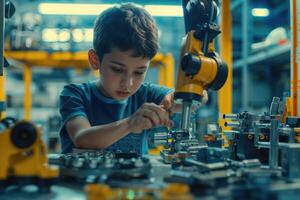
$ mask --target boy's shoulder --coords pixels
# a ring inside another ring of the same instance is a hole
[[[140,89],[138,90],[148,90],[152,91],[155,90],[153,91],[162,90],[173,90],[170,88],[168,88],[164,86],[158,84],[146,82],[143,82],[141,85]]]
[[[152,83],[147,82],[143,82],[137,92],[141,92],[143,93],[151,91],[161,87],[160,85]]]

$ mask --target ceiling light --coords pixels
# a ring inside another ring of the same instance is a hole
[[[38,10],[41,14],[50,15],[97,15],[106,9],[113,6],[113,4],[80,4],[62,3],[40,3],[38,6]]]
[[[41,14],[48,15],[98,15],[105,10],[115,5],[116,4],[82,4],[62,3],[40,3],[38,6],[38,10]],[[182,6],[178,5],[145,5],[143,6],[152,16],[169,17],[182,17],[183,15]]]
[[[269,9],[265,8],[253,8],[252,11],[252,15],[258,17],[264,17],[268,16],[270,12],[269,13]]]
[[[152,16],[169,17],[182,17],[183,15],[183,11],[182,6],[170,5],[145,5],[144,7]]]

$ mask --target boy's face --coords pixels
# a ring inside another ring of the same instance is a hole
[[[134,94],[139,88],[144,79],[150,62],[150,58],[136,57],[133,56],[133,51],[129,50],[130,51],[121,51],[117,48],[113,48],[110,53],[104,54],[103,58],[100,64],[100,73],[101,73],[100,77],[101,83],[100,87],[102,91],[105,95],[114,99],[120,100],[125,99]]]

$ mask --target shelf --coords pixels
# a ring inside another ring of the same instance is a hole
[[[291,46],[290,43],[288,43],[282,46],[270,47],[266,50],[253,54],[248,57],[246,61],[248,65],[275,65],[283,64],[291,62],[290,61],[290,50]],[[235,61],[233,65],[233,69],[235,70],[237,69],[241,69],[243,66],[245,61],[244,59],[240,59],[236,61]]]

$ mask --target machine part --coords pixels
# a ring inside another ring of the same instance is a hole
[[[278,97],[273,97],[269,111],[269,114],[272,115],[276,115],[278,114],[278,110],[280,106],[280,98]]]
[[[0,131],[2,131],[13,126],[15,124],[16,120],[16,119],[11,117],[7,117],[3,119],[0,121]]]
[[[3,67],[8,67],[9,65],[9,64],[4,56],[4,51],[3,53],[4,47],[4,37],[5,19],[3,18],[10,18],[14,15],[15,11],[15,7],[13,3],[11,1],[7,1],[3,0],[0,3],[0,8],[1,12],[0,17],[0,41],[1,39],[0,46],[0,76],[3,76]]]
[[[183,101],[182,107],[181,124],[181,130],[184,130],[182,131],[188,132],[189,130],[190,125],[191,109],[192,102],[190,101]]]
[[[300,144],[297,144],[294,143],[290,144],[283,144],[281,145],[282,149],[281,159],[282,163],[282,174],[285,178],[286,177],[291,180],[296,179],[300,179]]]
[[[16,10],[14,4],[10,1],[6,1],[5,4],[5,18],[7,18],[7,19],[12,17],[14,14]]]
[[[211,163],[222,162],[225,160],[229,159],[229,151],[228,149],[224,149],[215,147],[204,147],[200,149],[199,150],[197,156],[197,161],[203,162],[206,163]]]
[[[203,140],[206,142],[209,147],[222,147],[224,143],[224,140],[222,136],[222,128],[217,124],[208,124],[207,127],[207,133],[203,136]]]
[[[225,126],[228,126],[232,128],[234,132],[230,132],[232,138],[230,141],[231,145],[230,149],[233,159],[237,159],[241,160],[248,159],[259,158],[262,163],[268,163],[268,150],[264,148],[260,149],[260,147],[266,147],[269,145],[265,142],[269,142],[269,138],[271,129],[270,120],[275,117],[269,115],[269,113],[259,114],[255,114],[245,111],[241,113],[237,114],[222,115],[224,119],[231,119],[232,121],[225,122]],[[273,112],[277,113],[279,109],[279,104],[273,103],[272,108]],[[275,98],[274,102],[278,102],[278,98]],[[284,136],[282,139],[280,136],[280,139],[284,140]]]
[[[129,185],[133,186],[137,181],[149,182],[151,171],[151,165],[148,157],[141,157],[134,153],[116,153],[101,151],[93,151],[95,152],[90,152],[72,153],[61,155],[58,157],[52,157],[51,163],[59,165],[61,170],[61,175],[64,179],[68,180],[70,178],[78,180],[79,183],[105,183],[111,186]]]
[[[46,149],[41,139],[41,134],[39,129],[35,127],[32,123],[24,121],[20,121],[15,123],[14,125],[10,124],[7,128],[1,131],[0,136],[0,147],[1,151],[0,160],[1,164],[0,171],[0,182],[2,187],[17,184],[15,185],[35,184],[41,188],[39,189],[44,189],[48,190],[50,186],[54,183],[57,178],[59,174],[58,168],[53,166],[48,166],[48,163],[46,155]],[[5,121],[10,121],[8,120],[2,120],[2,124]]]
[[[229,119],[233,121],[226,121],[225,124],[226,127],[231,127],[235,129],[235,130],[237,129],[241,132],[249,132],[253,130],[253,123],[261,118],[261,116],[257,115],[254,114],[247,111],[245,111],[238,114],[225,114],[223,115],[223,119]]]
[[[186,34],[181,52],[181,58],[177,83],[174,95],[174,100],[182,100],[183,105],[182,112],[181,126],[182,130],[187,131],[190,123],[190,115],[191,109],[190,102],[195,101],[201,101],[202,99],[204,89],[208,89],[219,90],[224,84],[228,75],[228,71],[227,64],[215,53],[214,48],[213,40],[220,32],[219,27],[215,22],[218,11],[218,7],[215,0],[191,0],[189,1],[182,1]]]
[[[293,128],[298,127],[300,127],[300,117],[292,116],[288,116],[286,120],[286,124]]]
[[[271,119],[271,124],[270,141],[269,158],[269,164],[270,168],[277,168],[278,166],[278,132],[278,127],[279,123],[278,119]]]
[[[25,122],[21,122],[12,128],[11,133],[11,143],[15,145],[16,147],[21,148],[27,148],[33,145],[37,138],[37,131],[33,124],[32,124]]]

